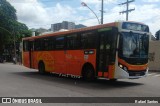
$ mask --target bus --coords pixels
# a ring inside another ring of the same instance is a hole
[[[23,38],[23,45],[22,62],[24,66],[34,69],[38,69],[38,72],[42,74],[47,72],[48,73],[55,73],[63,75],[79,77],[89,80],[96,78],[103,78],[111,80],[122,79],[135,79],[147,76],[148,70],[148,62],[149,40],[150,33],[149,31],[149,27],[143,23],[126,21],[122,21],[118,22],[114,22],[95,26],[77,29],[66,31],[60,32],[56,32],[39,36]]]

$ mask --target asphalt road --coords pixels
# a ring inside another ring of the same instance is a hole
[[[110,81],[104,80],[99,80],[92,82],[86,82],[80,79],[68,78],[64,77],[60,77],[56,75],[51,74],[47,75],[41,75],[36,71],[38,70],[29,69],[23,66],[15,65],[14,65],[10,63],[6,63],[8,64],[0,64],[0,97],[160,97],[160,73],[150,73],[149,76],[144,78],[131,80],[130,79],[120,80],[116,81],[118,82],[111,83]],[[87,104],[92,106],[98,104]],[[65,105],[70,106],[69,104],[65,104]],[[84,104],[77,104],[80,105],[86,105]],[[52,104],[47,104],[50,105]]]

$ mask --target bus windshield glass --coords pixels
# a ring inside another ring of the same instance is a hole
[[[148,56],[148,52],[149,40],[149,36],[148,36],[145,34],[141,34],[130,32],[122,32],[121,37],[122,35],[122,43],[123,41],[122,45],[122,49],[121,47],[123,57],[130,58],[147,58]]]
[[[122,25],[122,29],[132,30],[136,31],[149,32],[149,27],[146,25],[136,23],[124,22]]]

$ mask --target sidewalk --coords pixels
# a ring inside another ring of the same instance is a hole
[[[160,73],[160,70],[149,70],[149,72],[156,72]]]
[[[22,65],[22,64],[18,62],[15,64],[12,62],[2,62],[4,63],[0,63],[0,64],[4,64],[15,65]]]

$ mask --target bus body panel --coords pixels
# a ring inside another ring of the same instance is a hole
[[[96,59],[95,61],[96,55],[96,50],[92,49],[94,52],[94,54],[92,54],[84,55],[84,52],[89,50],[76,50],[54,51],[42,51],[44,52],[39,51],[35,51],[32,55],[34,55],[31,57],[33,57],[32,61],[34,61],[32,67],[30,67],[30,60],[28,59],[29,55],[29,52],[25,52],[23,55],[25,61],[23,63],[24,66],[36,69],[38,69],[38,63],[41,61],[43,61],[45,65],[45,70],[48,72],[52,72],[56,73],[67,74],[81,76],[81,74],[82,68],[85,63],[89,63],[92,64],[94,69],[96,68]]]
[[[129,64],[122,59],[119,58],[118,60],[119,64],[120,64],[128,68],[128,70],[140,71],[141,70],[146,70],[148,66],[147,64],[141,65],[133,65]]]
[[[29,56],[29,52],[23,52],[23,65],[27,67],[30,67],[30,61]]]
[[[40,52],[36,51],[34,55],[34,58],[35,62],[34,63],[35,69],[38,69],[38,65],[40,61],[43,61],[45,65],[45,69],[49,72],[53,70],[54,70],[54,63],[55,65],[54,60],[54,52],[50,51],[51,52],[45,51]]]
[[[61,51],[57,51],[55,52],[54,50],[54,64],[55,72],[65,74],[67,73],[66,68],[67,68],[65,58],[65,54],[63,50]],[[47,70],[46,69],[46,71],[47,71]]]
[[[89,51],[89,50],[67,50],[66,53],[66,58],[67,70],[67,74],[76,75],[81,75],[81,73],[83,66],[85,63],[89,63],[92,64],[92,65],[95,70],[96,58],[96,50],[92,49],[91,50],[94,51],[94,54],[92,54],[84,55],[84,53],[85,51]]]
[[[115,68],[115,64],[111,65],[109,65],[109,74],[108,78],[111,79],[116,79],[114,78]]]

